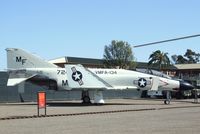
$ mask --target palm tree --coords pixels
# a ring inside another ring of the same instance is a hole
[[[162,51],[158,50],[154,52],[150,55],[148,65],[153,65],[154,64],[158,65],[160,70],[161,70],[163,64],[164,65],[169,65],[170,63],[170,61],[168,55],[167,57],[168,53],[160,52]]]

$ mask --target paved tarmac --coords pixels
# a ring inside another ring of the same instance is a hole
[[[143,100],[121,99],[115,100],[106,100],[107,104],[102,106],[88,105],[83,106],[77,102],[54,102],[49,104],[47,108],[47,115],[56,114],[78,113],[87,112],[94,112],[116,110],[132,109],[136,110],[143,109],[149,109],[153,108],[154,110],[141,111],[125,112],[116,113],[94,114],[89,115],[67,116],[26,119],[0,120],[0,134],[43,134],[78,134],[82,133],[91,134],[111,134],[134,134],[132,133],[141,134],[150,134],[148,133],[157,134],[200,134],[200,104],[194,104],[192,100],[181,100],[173,102],[169,105],[164,105],[162,101],[156,100]],[[33,103],[16,103],[12,104],[0,104],[0,118],[20,116],[31,116],[37,114],[37,106]]]

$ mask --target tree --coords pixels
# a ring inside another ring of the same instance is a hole
[[[187,64],[188,62],[188,60],[181,55],[173,55],[171,56],[173,61],[174,61],[175,64]]]
[[[188,63],[195,63],[199,62],[199,60],[200,54],[195,52],[190,49],[187,49],[187,50],[184,56],[188,59]]]
[[[181,55],[178,55],[177,58],[176,64],[187,64],[188,62],[188,60]]]
[[[154,52],[150,55],[148,65],[153,65],[154,64],[160,67],[158,68],[161,69],[163,65],[169,65],[170,63],[170,61],[168,55],[167,57],[168,53],[160,52],[162,51],[158,50]]]
[[[134,58],[131,47],[128,43],[128,42],[113,40],[112,40],[110,45],[106,45],[104,49],[104,53],[103,57],[105,66],[111,68],[115,68],[117,67],[126,69],[132,67],[134,63]]]
[[[172,60],[173,60],[175,64],[185,64],[198,63],[199,62],[200,54],[195,52],[190,49],[187,49],[187,50],[183,56],[181,55],[172,55]]]

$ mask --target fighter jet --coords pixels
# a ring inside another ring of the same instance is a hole
[[[126,89],[135,90],[144,90],[159,91],[157,90],[167,91],[167,99],[163,101],[165,104],[169,104],[171,100],[170,95],[170,91],[188,90],[192,90],[194,87],[190,84],[186,82],[171,79],[148,74],[130,70],[120,69],[90,68],[86,68],[81,65],[72,65],[66,64],[64,68],[59,67],[49,62],[44,60],[37,56],[18,48],[7,48],[7,64],[9,76],[7,86],[14,86],[22,82],[31,82],[35,84],[47,86],[50,89],[59,91],[62,90],[82,90],[82,98],[83,103],[91,103],[91,93],[93,93],[94,98],[93,102],[97,104],[105,104],[102,92],[105,90],[122,90]]]

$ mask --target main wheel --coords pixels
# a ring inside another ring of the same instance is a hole
[[[164,100],[164,104],[169,105],[170,104],[170,100]]]
[[[82,98],[83,102],[83,103],[88,104],[90,104],[91,103],[90,98],[89,96],[85,96]]]

